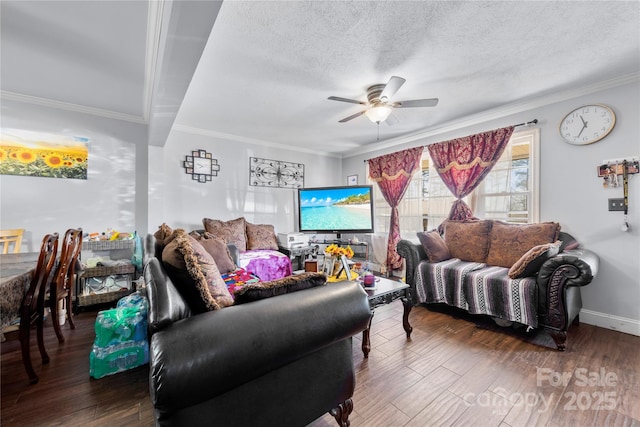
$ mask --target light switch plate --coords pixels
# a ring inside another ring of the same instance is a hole
[[[608,201],[608,210],[611,211],[624,211],[624,198],[609,198]]]

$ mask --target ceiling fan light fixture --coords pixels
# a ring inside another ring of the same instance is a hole
[[[365,114],[371,122],[376,123],[384,122],[388,117],[391,114],[392,110],[388,105],[378,105],[366,110]]]

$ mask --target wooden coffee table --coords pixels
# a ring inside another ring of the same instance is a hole
[[[391,280],[380,277],[376,281],[375,289],[365,289],[368,295],[369,303],[371,310],[371,317],[367,329],[363,330],[362,349],[365,358],[367,358],[371,348],[370,341],[370,330],[375,308],[390,303],[399,299],[402,301],[404,307],[403,320],[403,327],[406,333],[407,338],[410,338],[412,328],[409,323],[408,317],[412,307],[411,300],[411,290],[409,285],[405,283]]]

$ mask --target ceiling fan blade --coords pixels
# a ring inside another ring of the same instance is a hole
[[[363,105],[367,105],[367,103],[362,101],[355,100],[344,98],[333,96],[331,96],[327,98],[330,100],[345,102],[359,104]]]
[[[339,120],[339,123],[343,123],[349,121],[362,115],[367,111],[365,110],[362,111],[347,117],[341,120]]]
[[[388,126],[392,126],[398,123],[399,123],[399,121],[396,116],[392,113],[387,117],[387,118],[385,122]]]
[[[392,76],[381,93],[380,94],[380,101],[384,102],[388,101],[399,89],[405,82],[405,79],[397,76]]]
[[[437,98],[433,98],[429,99],[421,99],[415,100],[399,101],[392,104],[396,108],[402,108],[425,107],[433,107],[437,105],[440,99]]]

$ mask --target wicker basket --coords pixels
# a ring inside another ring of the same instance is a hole
[[[83,289],[78,298],[79,306],[97,304],[115,301],[135,291],[135,285],[130,274],[125,274],[115,275],[113,274],[108,276],[101,276],[94,279],[90,278],[85,278],[82,288]],[[92,285],[94,286],[105,283],[103,282],[109,278],[112,278],[119,287],[107,292],[99,290],[103,287],[101,286],[91,288],[87,283],[88,279],[97,282]]]
[[[110,275],[119,274],[130,274],[135,272],[135,266],[132,264],[124,264],[126,265],[110,266],[101,266],[90,268],[85,268],[82,272],[81,277],[85,278],[90,277],[106,276]]]
[[[82,295],[78,296],[78,301],[80,306],[86,306],[91,305],[111,302],[116,301],[125,296],[130,294],[136,290],[134,289],[125,290],[110,292],[96,294]]]
[[[95,251],[100,250],[131,249],[135,246],[135,240],[131,239],[127,240],[117,240],[83,241],[82,246],[82,250],[91,250]]]

